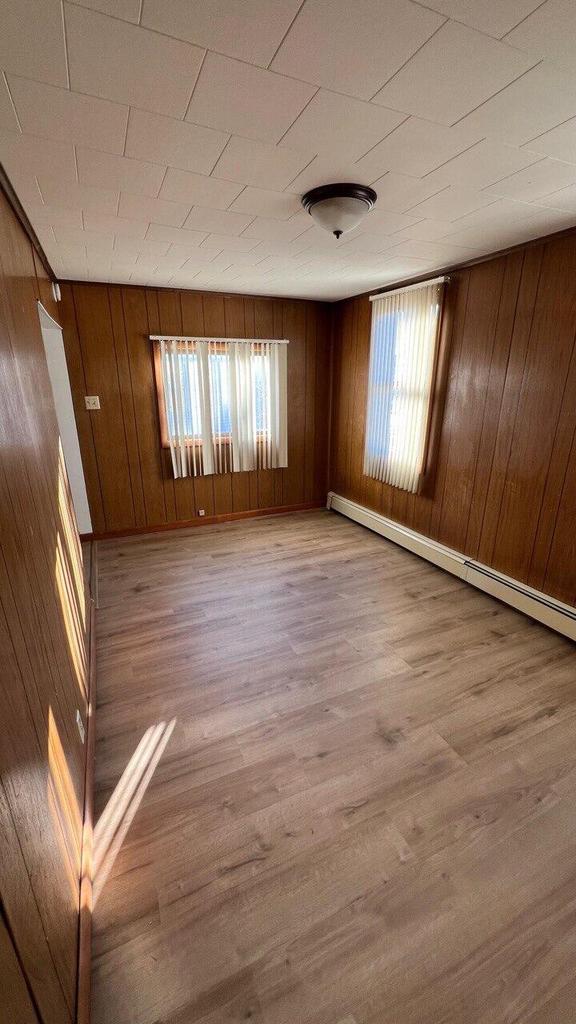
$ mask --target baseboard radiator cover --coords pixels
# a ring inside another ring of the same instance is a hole
[[[349,499],[330,491],[327,497],[327,508],[336,511],[427,560],[560,633],[572,640],[576,640],[576,609],[499,572],[492,568],[470,559],[463,554],[394,521]]]

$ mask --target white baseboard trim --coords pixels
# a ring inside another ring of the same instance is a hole
[[[330,491],[327,498],[327,507],[342,514],[462,579],[571,639],[576,641],[576,609],[474,560],[469,559],[465,555],[435,541],[353,501]]]

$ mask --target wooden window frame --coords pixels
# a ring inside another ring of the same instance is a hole
[[[154,373],[160,432],[161,449],[170,449],[171,445],[166,414],[165,395],[161,354],[161,345],[159,341],[152,341],[153,351]],[[195,438],[186,441],[187,447],[194,447],[201,450],[203,445],[202,438]],[[231,445],[232,441],[231,434],[221,434],[217,439],[219,445]],[[225,340],[213,346],[218,351],[227,351],[227,346]],[[257,435],[257,444],[264,444],[264,434],[261,430]],[[261,350],[262,346],[256,344],[256,351]]]

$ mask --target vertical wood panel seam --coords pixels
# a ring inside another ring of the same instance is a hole
[[[442,484],[442,496],[439,503],[437,536],[442,534],[442,524],[444,513],[444,503],[446,495],[446,487],[453,440],[451,430],[454,413],[454,399],[450,409],[450,422],[445,434],[447,442],[444,471],[444,478]],[[449,380],[453,379],[450,371],[454,370],[454,379],[458,376],[462,351],[462,340],[465,332],[470,292],[470,273],[468,272],[465,277],[466,283],[466,293],[464,305],[464,313],[458,342],[457,361],[449,370],[450,375]],[[450,351],[450,357],[455,358],[454,346],[457,318],[455,314],[451,326]]]
[[[518,312],[518,306],[520,297],[526,257],[525,250],[522,254],[522,261],[518,281],[514,306],[514,311],[509,336],[506,363],[503,373],[502,385],[496,423],[496,438],[500,421],[506,388],[506,384],[512,351],[512,346]],[[487,500],[494,469],[494,460],[496,453],[497,445],[495,440],[492,452],[489,471],[487,475],[488,484],[484,498],[481,523],[479,533],[479,549],[483,538],[485,525]]]
[[[156,332],[151,331],[150,322],[150,310],[149,306],[148,295],[152,292],[158,313],[158,327],[160,327],[160,317],[157,291],[154,289],[145,288],[145,306],[148,331],[148,335]],[[161,450],[158,459],[161,472],[161,483],[162,499],[164,506],[164,517],[166,522],[168,522],[168,512],[166,503],[166,499],[164,477],[163,452]],[[154,421],[156,425],[156,429],[157,437],[160,438],[160,429],[157,404],[154,400]]]
[[[549,246],[544,246],[538,270],[538,276],[534,301],[532,308],[524,356],[521,381],[516,398],[516,402],[506,462],[506,468],[503,474],[503,484],[501,492],[496,523],[500,523],[505,492],[508,479],[508,473],[520,403],[523,391],[527,364],[534,324],[534,319],[537,307],[543,268]],[[494,533],[492,548],[490,554],[490,563],[492,563],[498,538],[498,525]]]
[[[542,497],[532,545],[528,570],[528,575],[530,575],[536,542],[540,525],[548,481],[559,428],[561,422],[562,410],[572,364],[576,350],[576,332],[575,330],[570,358],[564,383],[554,435],[550,458],[548,464],[542,493]],[[575,425],[563,475],[559,498],[552,533],[549,541],[544,576],[544,580],[548,570],[548,566],[558,522],[558,510],[561,506],[565,487],[576,435],[576,425]]]
[[[134,499],[132,473],[129,454],[128,436],[127,436],[125,416],[125,404],[123,398],[123,393],[120,380],[118,361],[117,342],[112,314],[110,290],[109,286],[106,286],[106,298],[110,320],[116,373],[116,378],[118,389],[126,454],[126,463],[130,485],[130,495],[132,506],[132,511],[134,523],[136,524],[136,512]]]
[[[132,361],[130,357],[130,351],[128,343],[128,328],[126,320],[124,297],[124,288],[119,288],[120,305],[122,314],[122,319],[124,326],[124,332],[126,344],[126,355],[128,367],[128,373],[130,385],[130,401],[131,401],[138,458],[138,464],[144,511],[146,516],[146,505],[144,483],[142,475],[142,466],[140,436],[140,432],[138,426],[134,396],[132,369]]]
[[[486,416],[486,409],[488,401],[491,369],[493,364],[496,342],[498,334],[498,326],[502,305],[502,300],[504,293],[504,286],[506,278],[506,260],[502,260],[502,271],[500,285],[500,290],[490,353],[490,361],[485,390],[482,411],[482,416],[476,451],[476,455],[469,502],[468,507],[468,519],[465,540],[465,550],[469,552],[470,514],[470,510],[474,497],[481,449],[484,432]]]

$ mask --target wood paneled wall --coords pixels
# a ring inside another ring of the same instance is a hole
[[[161,289],[68,283],[62,285],[64,335],[94,533],[101,533],[194,520],[202,507],[207,517],[258,509],[324,502],[327,488],[327,445],[329,412],[330,312],[322,303]],[[288,468],[173,480],[169,450],[161,449],[150,333],[231,337],[288,338]],[[84,407],[85,394],[100,395],[101,411],[87,412]]]
[[[368,478],[362,472],[370,335],[371,307],[366,295],[340,303],[337,307],[334,358],[331,489],[505,573],[572,605],[576,598],[576,234],[546,241],[453,273],[448,292],[452,315],[448,384],[435,485],[430,497],[411,495]]]
[[[80,547],[59,442],[59,436],[36,304],[40,296],[51,314],[57,317],[44,271],[4,195],[0,193],[0,780],[0,902],[4,917],[0,944],[15,949],[18,961],[0,951],[0,1004],[6,1008],[5,994],[9,986],[23,1013],[33,1013],[44,1024],[66,1024],[74,1019],[76,994],[80,856],[84,795],[85,755],[76,724],[77,708],[86,724],[87,697],[86,690],[85,609]]]

